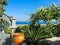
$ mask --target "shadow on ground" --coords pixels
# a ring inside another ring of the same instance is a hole
[[[39,44],[40,45],[60,45],[60,40],[50,41],[52,40],[43,40],[38,42]],[[5,42],[1,45],[12,45],[11,42],[12,44],[11,39],[12,38],[6,38]]]
[[[11,45],[11,38],[6,38],[6,39],[3,43],[2,45]]]
[[[60,41],[57,41],[57,40],[53,42],[52,45],[60,45]]]

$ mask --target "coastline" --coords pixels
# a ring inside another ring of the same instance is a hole
[[[17,28],[19,26],[23,26],[28,25],[30,24],[16,24]]]

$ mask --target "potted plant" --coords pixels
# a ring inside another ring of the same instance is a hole
[[[16,45],[21,45],[24,41],[24,33],[18,31],[18,29],[16,29],[15,34],[13,36],[13,40]]]

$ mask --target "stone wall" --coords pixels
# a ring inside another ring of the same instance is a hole
[[[4,43],[6,40],[6,39],[10,37],[10,35],[5,33],[4,30],[0,32],[0,44]]]
[[[44,39],[39,41],[39,44],[42,45],[60,45],[60,37],[54,37],[52,38]]]

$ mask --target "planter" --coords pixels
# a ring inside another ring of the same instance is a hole
[[[24,41],[24,34],[22,33],[15,33],[13,36],[13,40],[16,45],[21,45]]]

